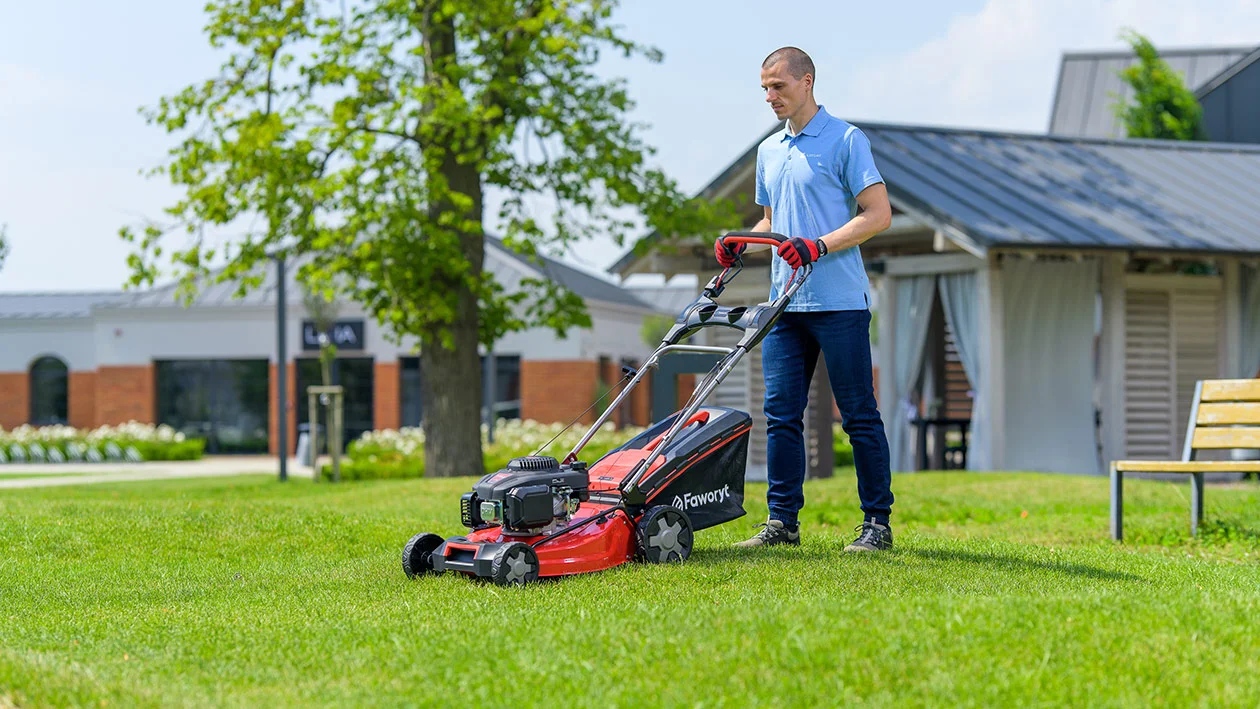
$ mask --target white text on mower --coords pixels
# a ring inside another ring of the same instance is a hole
[[[695,507],[717,502],[718,503],[725,501],[730,495],[729,490],[729,485],[725,485],[723,488],[701,493],[685,493],[680,496],[675,496],[672,505],[679,509],[686,510]]]

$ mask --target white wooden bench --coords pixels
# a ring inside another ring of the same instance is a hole
[[[1123,474],[1128,472],[1188,474],[1192,476],[1191,495],[1191,534],[1197,534],[1203,511],[1204,473],[1214,472],[1260,472],[1260,460],[1238,461],[1198,461],[1194,459],[1199,450],[1228,449],[1260,449],[1260,379],[1204,380],[1196,383],[1194,402],[1189,418],[1181,461],[1158,461],[1124,460],[1111,462],[1111,530],[1114,540],[1122,539]]]

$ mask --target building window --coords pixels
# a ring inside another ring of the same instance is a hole
[[[420,361],[418,357],[402,357],[400,361],[400,424],[404,427],[419,427],[423,419],[423,406],[422,402]]]
[[[29,375],[30,392],[29,405],[29,422],[36,426],[59,424],[66,424],[68,420],[68,368],[65,362],[55,357],[44,356],[32,363]]]
[[[495,354],[495,402],[496,418],[509,419],[519,419],[521,411],[520,392],[520,355],[501,355]],[[400,410],[402,426],[420,426],[423,420],[423,404],[421,390],[422,375],[419,357],[402,357],[400,361]],[[484,372],[485,359],[483,355],[481,361]]]
[[[190,437],[204,438],[207,442],[206,451],[213,454],[236,454],[267,453],[269,446],[269,369],[268,360],[170,360],[155,362],[158,422],[172,427]]]
[[[338,357],[333,362],[330,373],[332,384],[343,386],[343,445],[347,445],[366,432],[374,429],[374,361],[371,357],[363,358]],[[323,382],[319,360],[315,358],[305,358],[296,360],[298,425],[306,425],[309,421],[309,404],[308,387],[321,386]],[[327,442],[327,422],[321,413],[321,451]]]

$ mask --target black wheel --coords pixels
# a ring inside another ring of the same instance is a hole
[[[402,565],[404,573],[410,578],[420,575],[435,573],[430,555],[444,542],[443,538],[438,535],[430,533],[420,533],[411,538],[404,547],[402,553]]]
[[[493,562],[491,577],[495,584],[507,586],[512,585],[524,585],[538,580],[540,566],[538,558],[533,548],[526,544],[519,542],[514,542],[501,549]]]
[[[694,537],[692,526],[689,518],[686,513],[672,506],[656,506],[648,509],[643,515],[638,525],[639,557],[650,563],[663,563],[673,561],[685,561],[691,553]]]

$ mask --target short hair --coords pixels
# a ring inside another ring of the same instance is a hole
[[[807,73],[814,77],[816,83],[815,65],[809,55],[799,48],[788,46],[776,50],[766,57],[762,64],[762,69],[768,69],[784,59],[788,62],[788,71],[794,78],[799,80]]]

